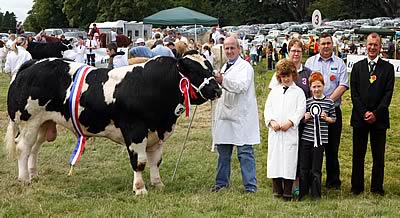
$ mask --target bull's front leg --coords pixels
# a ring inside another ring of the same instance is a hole
[[[154,145],[147,148],[147,154],[149,162],[150,171],[151,185],[155,186],[157,188],[162,189],[165,185],[162,183],[159,171],[159,167],[161,163],[162,157],[162,153],[163,141],[160,140],[159,142]]]
[[[147,143],[147,138],[144,138],[142,142],[137,144],[132,143],[129,147],[128,152],[129,152],[130,160],[132,167],[134,171],[133,190],[134,190],[136,195],[143,195],[147,194],[147,189],[146,191],[145,183],[142,176],[142,172],[144,171],[147,161],[146,149]]]

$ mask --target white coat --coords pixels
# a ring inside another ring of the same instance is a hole
[[[81,63],[85,63],[86,57],[86,46],[84,45],[77,45],[74,47],[74,51],[75,51],[77,55],[75,57],[74,61],[77,62]]]
[[[115,57],[114,55],[113,64],[113,68],[117,68],[126,66],[130,65],[128,63],[127,57],[124,55],[116,55]]]
[[[215,112],[215,122],[213,136],[213,140],[215,144],[231,144],[239,146],[247,144],[253,145],[260,143],[260,137],[258,113],[254,83],[254,71],[251,65],[240,57],[236,61],[224,74],[222,85],[223,88],[222,97],[218,100]],[[226,64],[222,68],[221,72],[225,72]]]
[[[10,73],[11,77],[11,82],[14,80],[21,65],[27,61],[31,60],[32,58],[31,54],[24,48],[24,47],[20,46],[15,47],[17,48],[18,54],[17,53],[13,51],[9,51],[8,55],[6,57],[5,68],[4,68],[6,73]]]
[[[298,154],[298,126],[300,121],[304,115],[306,110],[306,99],[303,90],[293,83],[288,89],[284,95],[282,85],[272,89],[267,99],[264,112],[265,122],[266,126],[269,127],[268,142],[267,175],[268,178],[274,178],[295,179],[296,173]],[[272,119],[280,124],[288,120],[293,122],[294,126],[288,129],[286,132],[280,131],[275,132],[269,125]]]

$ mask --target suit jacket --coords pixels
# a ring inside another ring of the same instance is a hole
[[[389,107],[393,93],[395,77],[394,74],[394,66],[388,62],[379,58],[374,71],[372,74],[376,79],[373,83],[370,82],[371,77],[369,71],[368,63],[366,58],[354,64],[351,74],[351,80],[350,85],[352,102],[353,106],[351,120],[351,126],[356,127],[365,127],[369,125],[378,129],[386,129],[390,127],[389,118]],[[368,110],[374,113],[376,117],[376,122],[372,124],[369,124],[364,121],[364,115]]]

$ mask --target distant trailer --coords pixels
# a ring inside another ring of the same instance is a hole
[[[123,34],[129,37],[132,41],[136,41],[136,39],[141,38],[145,40],[151,39],[152,35],[152,25],[150,24],[144,24],[141,22],[132,21],[128,22],[129,21],[117,20],[119,21],[109,22],[96,22],[90,24],[88,33],[92,28],[94,23],[96,24],[100,31],[100,33],[108,33],[113,29],[118,34]]]

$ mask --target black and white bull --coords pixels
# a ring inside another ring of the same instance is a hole
[[[184,99],[178,86],[183,76],[189,78],[198,98],[191,98],[191,103],[198,105],[221,95],[221,90],[213,77],[211,64],[198,54],[191,54],[179,59],[167,57],[157,57],[149,60],[145,63],[111,70],[107,69],[95,69],[88,74],[84,82],[79,103],[79,122],[85,135],[89,137],[94,136],[106,137],[118,143],[126,145],[130,159],[130,163],[134,171],[133,188],[137,196],[148,193],[141,175],[147,163],[149,161],[151,184],[157,187],[164,187],[158,171],[161,160],[163,142],[171,135],[177,119],[182,112]],[[22,66],[11,86],[8,93],[8,112],[10,119],[5,139],[9,156],[18,159],[18,180],[28,184],[38,177],[37,161],[39,148],[43,142],[52,138],[51,127],[57,123],[76,133],[73,126],[68,105],[72,84],[78,69],[82,64],[56,58],[27,63]]]
[[[31,55],[33,59],[41,60],[40,59],[55,57],[56,58],[62,58],[63,56],[63,52],[69,49],[68,45],[65,44],[61,42],[51,42],[43,43],[33,42],[29,42],[28,45],[27,50]]]

